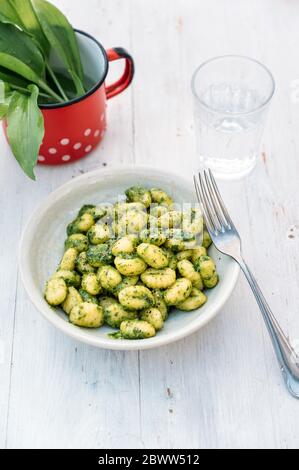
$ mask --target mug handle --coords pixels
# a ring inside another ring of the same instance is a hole
[[[112,84],[106,87],[106,91],[107,99],[109,99],[123,92],[131,83],[133,79],[135,70],[134,61],[130,54],[124,49],[120,47],[109,49],[106,51],[109,63],[116,60],[125,59],[125,68],[124,72],[122,76],[119,80]]]

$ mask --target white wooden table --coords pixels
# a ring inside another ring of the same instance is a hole
[[[38,167],[36,184],[26,179],[15,162],[2,136],[0,165],[1,285],[0,356],[0,447],[17,448],[299,448],[299,403],[286,392],[261,316],[245,281],[241,277],[233,295],[219,316],[200,332],[171,346],[143,352],[113,352],[95,349],[75,342],[57,331],[42,319],[27,298],[18,276],[17,249],[22,228],[34,208],[53,190],[71,178],[94,168],[121,163],[147,164],[171,169],[190,178],[196,166],[190,79],[195,67],[207,58],[227,53],[247,54],[267,64],[276,78],[277,90],[270,114],[258,167],[248,179],[237,183],[221,184],[225,197],[243,236],[246,255],[281,323],[293,339],[299,338],[299,213],[298,209],[299,143],[299,95],[296,91],[299,75],[299,3],[285,0],[108,0],[73,0],[55,0],[55,4],[66,12],[74,25],[95,35],[107,47],[123,45],[132,53],[136,61],[136,77],[131,89],[109,103],[109,129],[102,147],[92,155],[76,164],[57,168]]]

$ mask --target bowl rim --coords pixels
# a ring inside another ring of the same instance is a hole
[[[232,261],[231,273],[229,278],[226,282],[226,289],[222,297],[215,298],[211,307],[205,315],[199,316],[185,326],[181,327],[176,331],[172,332],[167,336],[159,335],[143,341],[137,340],[124,340],[118,341],[108,338],[103,338],[89,335],[88,331],[70,324],[58,315],[55,315],[52,308],[46,305],[43,296],[34,292],[35,288],[31,277],[28,260],[29,254],[27,247],[34,236],[34,226],[38,225],[47,210],[67,192],[78,184],[93,177],[99,178],[99,182],[108,174],[116,173],[118,174],[127,172],[132,170],[137,173],[153,173],[157,176],[163,176],[169,178],[175,178],[181,186],[186,187],[191,184],[187,179],[173,172],[167,170],[159,169],[143,165],[137,166],[133,165],[117,165],[102,169],[98,169],[88,172],[73,179],[67,182],[49,194],[43,202],[32,212],[31,216],[23,228],[22,234],[19,245],[18,256],[18,263],[20,275],[23,285],[28,296],[32,303],[41,315],[59,330],[76,340],[95,347],[113,350],[145,350],[160,347],[182,339],[194,333],[205,325],[216,316],[232,294],[237,282],[240,270],[238,264]]]

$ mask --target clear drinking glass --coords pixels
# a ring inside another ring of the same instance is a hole
[[[194,95],[195,109],[195,123],[198,153],[201,167],[211,168],[216,177],[224,179],[238,179],[248,174],[255,166],[260,147],[263,130],[268,109],[275,90],[275,83],[271,72],[262,64],[251,58],[240,56],[229,55],[214,58],[204,63],[195,71],[192,81],[192,90]]]

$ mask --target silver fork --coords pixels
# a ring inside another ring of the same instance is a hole
[[[270,335],[279,365],[287,387],[289,391],[294,397],[299,398],[299,357],[273,314],[248,266],[242,257],[241,239],[237,230],[225,206],[214,178],[211,170],[206,170],[198,175],[198,177],[194,176],[194,181],[197,197],[202,208],[205,219],[207,229],[215,246],[220,252],[233,258],[239,265],[248,281],[251,288],[254,294]]]

